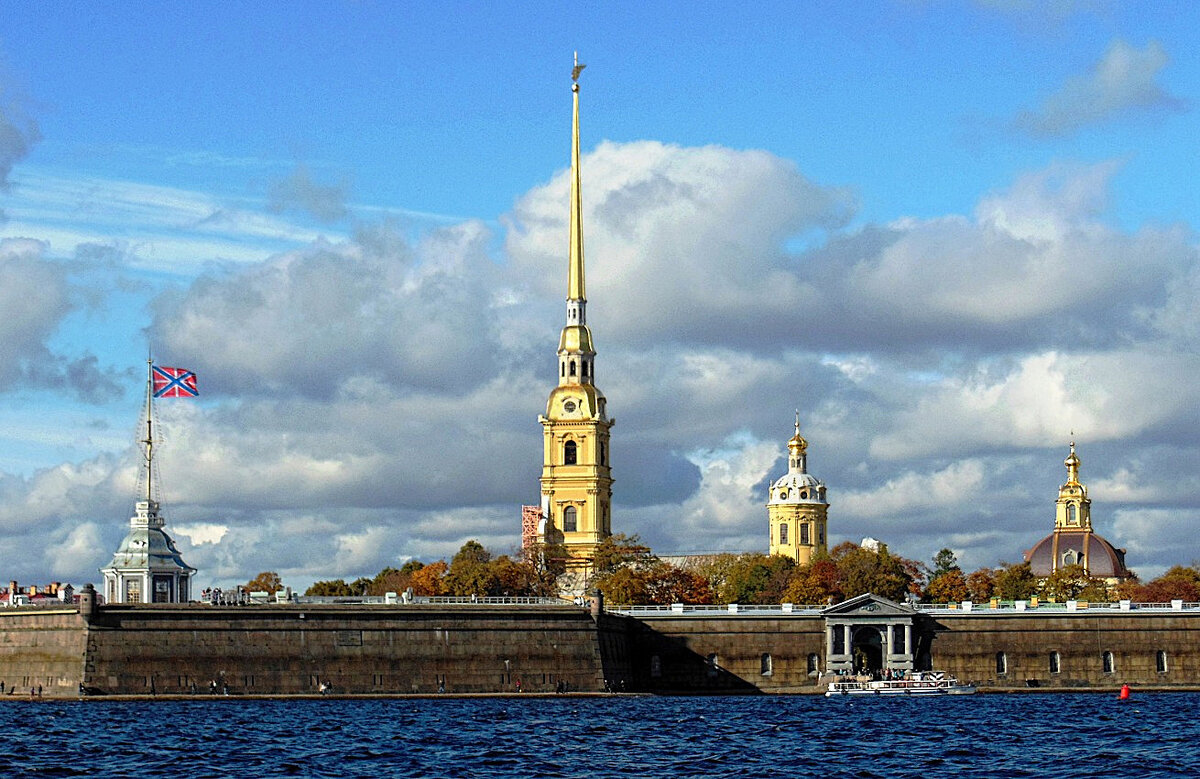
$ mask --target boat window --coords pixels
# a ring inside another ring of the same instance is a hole
[[[1156,669],[1158,673],[1164,674],[1168,672],[1167,652],[1163,650],[1158,650],[1156,653]]]
[[[762,653],[760,660],[760,674],[763,676],[769,676],[773,675],[773,659],[770,653]]]
[[[1053,674],[1059,673],[1061,669],[1060,654],[1056,651],[1050,653],[1049,658],[1049,672]]]
[[[1007,658],[1005,652],[1001,651],[996,653],[996,671],[997,675],[1003,675],[1007,673]]]
[[[563,532],[575,532],[577,529],[577,509],[572,506],[567,506],[563,512]]]
[[[1114,654],[1110,651],[1104,651],[1102,655],[1103,673],[1110,674],[1114,673]]]

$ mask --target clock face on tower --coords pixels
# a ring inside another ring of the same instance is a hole
[[[564,411],[568,413],[574,413],[578,407],[577,402],[573,399],[566,399],[563,404]]]

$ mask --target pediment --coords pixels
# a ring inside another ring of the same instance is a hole
[[[822,616],[853,616],[874,617],[887,616],[910,617],[916,614],[916,610],[872,593],[865,593],[822,610]]]

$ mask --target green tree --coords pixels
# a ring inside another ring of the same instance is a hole
[[[492,568],[489,564],[492,558],[491,553],[475,540],[469,540],[460,549],[451,562],[445,578],[445,584],[449,594],[460,596],[468,596],[472,595],[483,596],[493,595],[498,590],[499,582]]]
[[[933,567],[930,578],[934,579],[953,570],[961,570],[956,557],[952,550],[948,548],[943,548],[932,558]]]
[[[309,596],[330,597],[339,597],[350,596],[355,594],[349,585],[342,579],[317,581],[305,591],[305,595]]]
[[[1039,589],[1041,595],[1051,600],[1062,601],[1078,599],[1081,593],[1095,584],[1081,564],[1074,564],[1061,567],[1041,582]]]
[[[1025,600],[1038,593],[1038,579],[1033,575],[1028,562],[1014,564],[1010,563],[1002,563],[995,573],[994,584],[994,596],[1002,600]]]
[[[283,584],[279,574],[272,572],[262,572],[248,582],[245,588],[251,592],[266,592],[271,595],[283,589]]]

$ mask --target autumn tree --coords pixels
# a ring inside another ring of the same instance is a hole
[[[955,603],[968,599],[969,587],[961,569],[954,567],[932,578],[925,591],[927,602],[938,603]]]
[[[995,572],[990,568],[985,567],[977,570],[968,575],[966,579],[966,584],[971,600],[980,603],[988,601],[993,597],[995,588]]]
[[[1200,572],[1194,567],[1174,566],[1161,576],[1144,584],[1127,587],[1124,594],[1128,599],[1148,603],[1166,603],[1177,599],[1186,602],[1200,602]]]
[[[410,581],[415,594],[425,596],[441,596],[447,593],[446,583],[444,579],[449,566],[444,560],[440,560],[424,566],[412,573]]]
[[[254,578],[249,581],[245,587],[250,592],[267,592],[270,596],[283,589],[283,584],[281,578],[278,573],[272,572],[261,572]]]
[[[789,578],[782,601],[799,604],[822,605],[843,600],[836,563],[826,555],[817,555],[810,564],[796,567]]]
[[[839,584],[844,598],[851,598],[869,592],[901,603],[910,592],[910,587],[914,578],[911,562],[890,553],[883,543],[876,550],[846,542],[832,549],[831,557],[837,566],[839,574]]]

